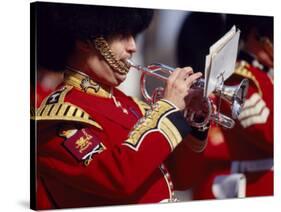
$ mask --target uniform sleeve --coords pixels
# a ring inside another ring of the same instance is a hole
[[[160,165],[182,140],[191,130],[183,116],[179,116],[179,110],[166,100],[160,100],[154,105],[150,111],[146,113],[145,117],[141,118],[130,132],[127,139],[121,144],[112,147],[92,156],[86,167],[82,162],[79,163],[71,158],[67,151],[62,151],[60,147],[60,142],[53,142],[57,143],[57,147],[49,150],[48,154],[41,154],[38,158],[38,166],[41,172],[45,174],[56,178],[61,181],[78,189],[101,196],[114,199],[124,198],[129,196],[139,188],[145,181]],[[92,136],[96,136],[95,132],[92,130]],[[173,119],[176,115],[177,119]]]
[[[270,103],[267,103],[261,95],[254,91],[254,89],[250,88],[248,97],[245,102],[245,104],[241,113],[239,116],[237,121],[239,125],[239,128],[243,130],[243,136],[252,137],[252,139],[247,139],[251,142],[258,147],[271,153],[273,152],[273,109]]]
[[[240,138],[245,138],[244,140],[249,142],[254,145],[258,148],[263,150],[271,154],[273,151],[273,104],[267,101],[268,98],[264,98],[258,91],[256,87],[251,82],[250,84],[247,97],[241,113],[236,121],[236,125],[234,129],[231,129],[232,133],[238,133]],[[222,111],[229,111],[230,105],[224,102]],[[263,95],[273,95],[268,93]]]

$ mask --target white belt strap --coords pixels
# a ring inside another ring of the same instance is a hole
[[[225,175],[219,175],[215,177],[212,186],[212,192],[214,196],[216,199],[235,198],[241,198],[245,197],[246,193],[246,178],[244,174],[236,173],[235,174]]]
[[[192,200],[193,196],[192,193],[192,189],[189,189],[185,190],[175,190],[175,196],[178,202],[179,201],[188,201]]]
[[[271,158],[268,159],[254,160],[234,161],[231,164],[231,173],[237,173],[254,172],[270,170],[273,170],[273,159]]]
[[[160,203],[177,202],[188,201],[192,200],[193,196],[192,193],[192,189],[188,189],[186,190],[175,190],[174,193],[174,198],[170,199],[165,199],[161,201],[160,202]]]

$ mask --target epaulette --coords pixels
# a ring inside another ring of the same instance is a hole
[[[78,106],[75,105],[64,101],[65,97],[69,91],[73,88],[73,86],[69,86],[67,85],[49,95],[42,103],[38,109],[36,110],[34,119],[37,121],[43,121],[41,120],[50,121],[63,121],[78,122],[94,126],[100,129],[102,129],[102,128],[97,122],[92,119],[88,113]]]
[[[150,110],[151,108],[151,106],[146,103],[145,102],[133,97],[132,99],[134,100],[134,101],[138,106],[141,111],[142,115],[145,115],[146,111]]]
[[[241,76],[251,80],[257,88],[260,95],[261,96],[263,95],[260,85],[256,78],[253,74],[249,69],[249,65],[246,61],[242,61],[236,64],[235,72],[234,73]]]

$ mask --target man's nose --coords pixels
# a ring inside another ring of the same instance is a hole
[[[126,51],[130,53],[131,54],[136,52],[137,50],[135,39],[133,36],[129,36],[127,39]]]

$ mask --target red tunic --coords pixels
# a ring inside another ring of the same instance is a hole
[[[182,138],[186,136],[190,129],[175,107],[167,101],[161,100],[156,103],[152,109],[143,103],[132,99],[116,89],[110,94],[105,91],[97,84],[91,81],[83,92],[79,86],[86,81],[76,74],[68,76],[66,83],[44,100],[36,114],[38,129],[37,156],[37,209],[63,208],[108,205],[158,202],[173,199],[174,186],[178,187],[175,181],[177,174],[169,174],[169,161],[173,161],[173,152],[176,146],[181,143],[177,148],[186,149],[185,153],[196,155],[188,148],[194,145],[187,142],[182,142]],[[173,121],[176,115],[178,117],[177,122]],[[146,115],[142,117],[146,109]],[[203,141],[200,145],[205,146]],[[170,159],[164,162],[169,156]],[[199,146],[199,151],[203,150]]]

